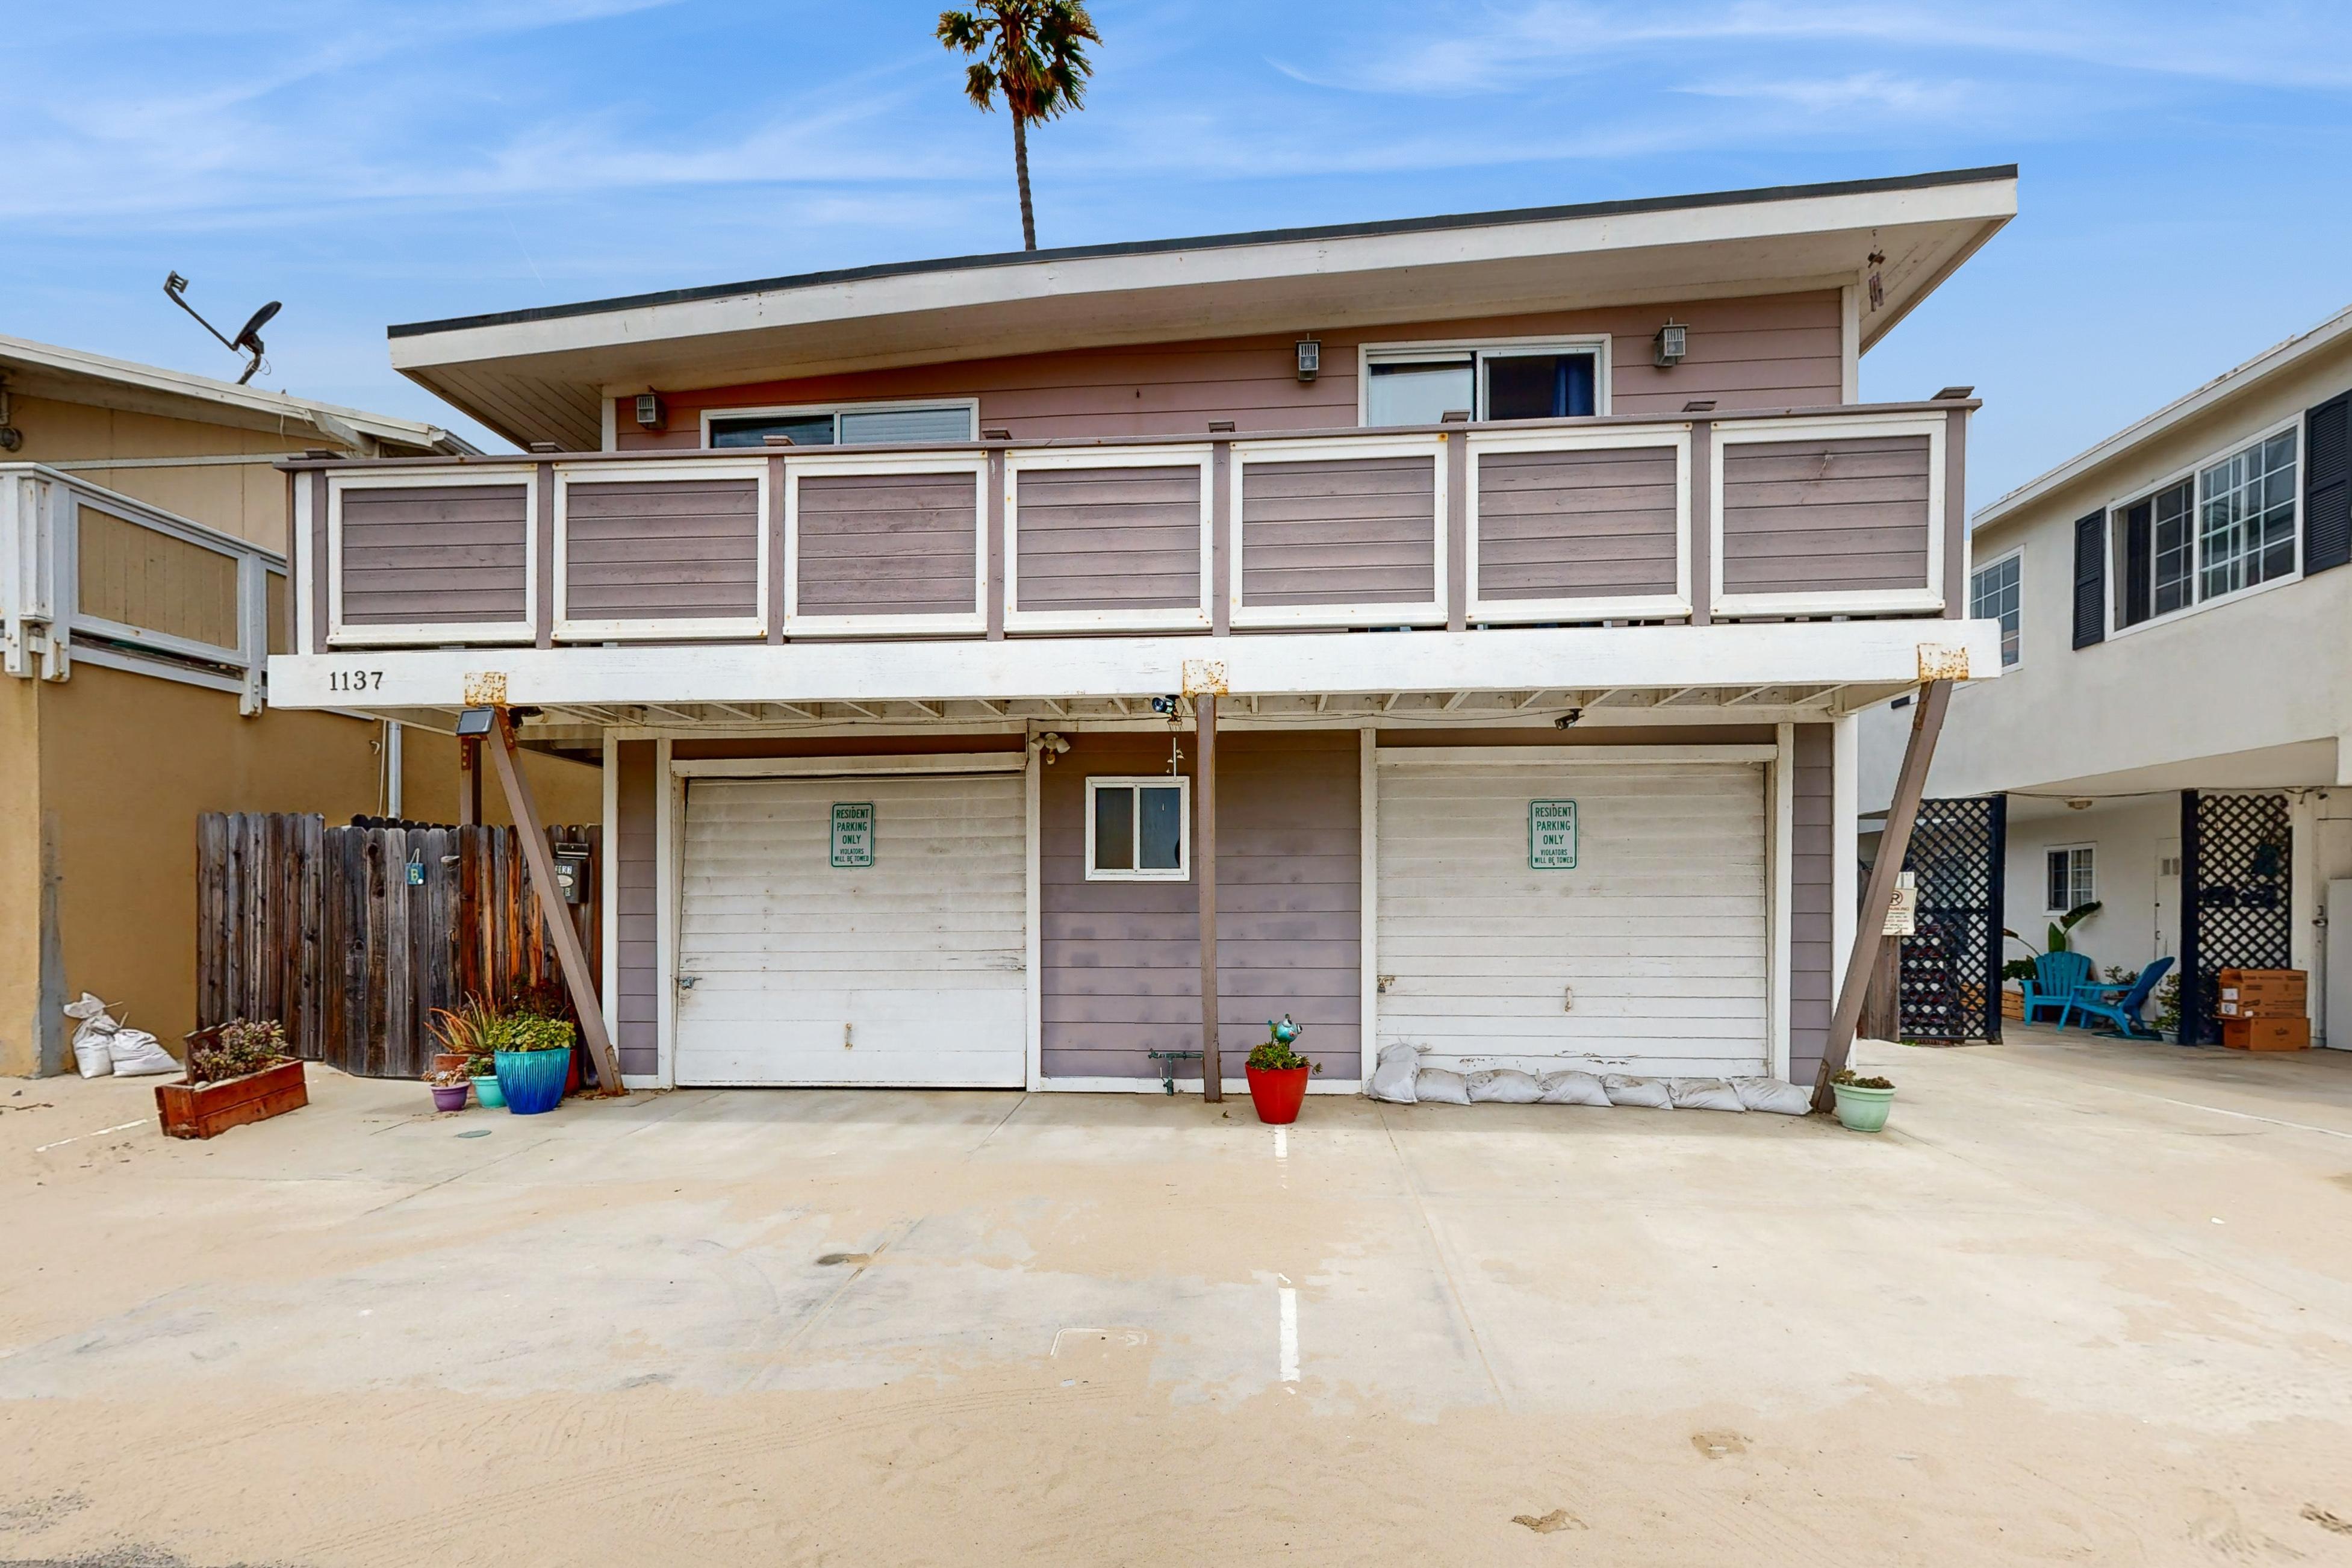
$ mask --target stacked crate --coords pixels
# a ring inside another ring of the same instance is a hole
[[[2307,1015],[2307,976],[2297,970],[2224,968],[2219,972],[2218,1013],[2221,1020],[2222,1044],[2231,1048],[2262,1051],[2301,1050],[2310,1047],[2310,1026]]]

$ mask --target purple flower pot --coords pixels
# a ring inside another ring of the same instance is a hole
[[[436,1110],[441,1112],[459,1111],[465,1109],[470,1085],[462,1083],[455,1086],[431,1086]]]

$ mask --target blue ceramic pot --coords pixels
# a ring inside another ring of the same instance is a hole
[[[572,1052],[570,1050],[500,1051],[495,1052],[496,1076],[510,1112],[520,1115],[533,1115],[551,1110],[561,1102],[566,1084]]]

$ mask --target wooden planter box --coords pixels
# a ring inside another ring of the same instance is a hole
[[[2021,991],[2004,987],[2000,994],[2001,1015],[2003,1018],[2021,1022],[2024,1016],[2024,1000]]]
[[[184,1081],[157,1085],[155,1092],[163,1131],[169,1136],[189,1139],[206,1139],[236,1126],[263,1120],[308,1105],[303,1061],[286,1058],[245,1078],[194,1085]]]

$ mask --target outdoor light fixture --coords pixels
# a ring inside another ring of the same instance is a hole
[[[1671,368],[1680,363],[1686,355],[1687,326],[1671,320],[1658,330],[1654,340],[1654,363],[1660,369]]]
[[[1299,340],[1296,345],[1297,358],[1297,379],[1301,383],[1311,383],[1317,380],[1319,371],[1320,341],[1309,337]]]
[[[1059,755],[1066,753],[1070,749],[1070,743],[1066,737],[1055,731],[1046,731],[1038,735],[1034,742],[1045,764],[1050,766]]]
[[[2091,808],[2095,803],[2092,798],[2069,798],[2065,803],[2068,809],[2074,811],[2084,811]]]
[[[492,732],[496,710],[488,708],[469,708],[460,711],[455,732],[461,737],[480,737]]]
[[[656,393],[649,392],[637,395],[635,398],[635,417],[641,427],[647,429],[660,429],[666,426],[666,410],[661,397]]]

